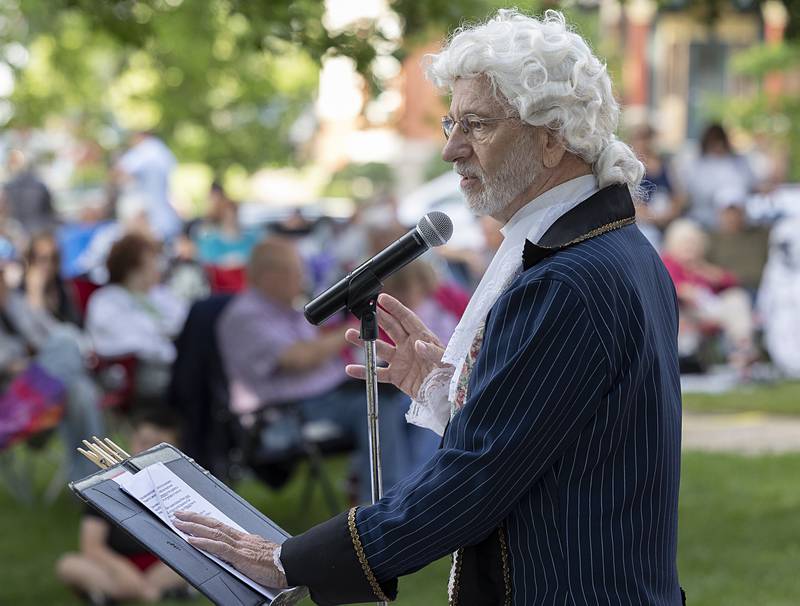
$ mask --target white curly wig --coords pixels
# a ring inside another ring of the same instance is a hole
[[[486,75],[494,88],[514,109],[522,120],[532,125],[550,127],[558,132],[567,148],[591,165],[601,188],[614,183],[626,183],[634,195],[638,194],[639,186],[644,173],[644,167],[629,146],[615,137],[620,112],[605,65],[598,60],[582,37],[568,29],[562,13],[549,9],[541,20],[524,15],[514,9],[501,9],[493,18],[476,27],[463,27],[456,30],[443,50],[437,54],[428,55],[427,75],[437,87],[451,91],[456,79]]]

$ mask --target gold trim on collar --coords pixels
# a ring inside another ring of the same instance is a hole
[[[626,218],[619,219],[596,228],[566,243],[559,245],[550,247],[537,244],[538,247],[549,250],[559,250],[612,231],[635,223],[635,216]]]
[[[357,507],[352,507],[348,513],[348,527],[356,554],[361,565],[363,571],[375,595],[380,601],[387,602],[391,601],[384,593],[371,568],[366,557],[356,526],[356,517]]]

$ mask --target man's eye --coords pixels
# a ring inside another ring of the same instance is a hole
[[[467,121],[468,128],[471,130],[481,130],[483,127],[483,122],[478,119],[472,118],[468,118]]]

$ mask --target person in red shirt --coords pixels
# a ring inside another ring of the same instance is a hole
[[[754,331],[752,303],[746,291],[740,287],[737,277],[730,271],[712,264],[705,259],[709,239],[698,224],[688,219],[680,219],[673,222],[666,231],[662,253],[662,259],[675,285],[680,305],[679,349],[683,355],[696,351],[704,334],[721,331],[727,345],[728,361],[739,370],[745,370],[756,358],[753,335]]]

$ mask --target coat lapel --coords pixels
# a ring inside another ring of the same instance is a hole
[[[537,244],[526,241],[523,253],[523,269],[527,270],[559,250],[621,227],[635,223],[635,209],[627,185],[617,184],[602,189],[582,202],[558,219],[545,233]]]

